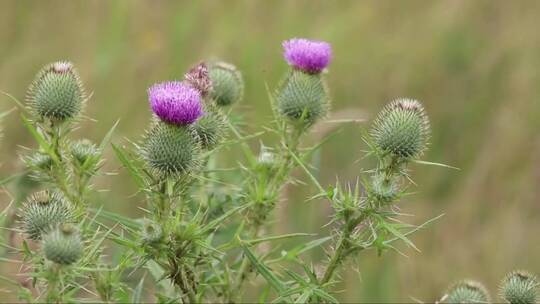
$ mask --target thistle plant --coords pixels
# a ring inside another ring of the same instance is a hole
[[[178,75],[182,79],[159,81],[148,89],[148,107],[152,115],[147,128],[138,138],[111,145],[118,161],[136,184],[138,194],[144,198],[143,216],[136,219],[108,211],[97,203],[101,197],[93,188],[93,177],[102,174],[103,153],[111,138],[115,124],[99,145],[85,138],[74,138],[71,132],[83,118],[81,112],[88,99],[73,64],[61,61],[48,65],[39,72],[29,90],[27,107],[21,106],[23,123],[36,141],[37,148],[27,148],[21,157],[37,184],[36,192],[17,208],[19,226],[7,228],[25,237],[21,244],[2,244],[19,256],[32,287],[14,282],[22,300],[56,302],[129,302],[192,303],[209,302],[234,303],[248,301],[249,283],[266,284],[258,301],[265,302],[334,303],[341,270],[355,257],[369,249],[381,254],[394,248],[398,240],[416,249],[409,237],[438,217],[417,226],[402,223],[398,205],[412,185],[410,171],[415,164],[434,164],[419,160],[427,149],[430,136],[429,120],[422,104],[415,99],[399,98],[386,105],[367,129],[361,129],[359,137],[367,145],[366,158],[373,160],[374,168],[358,172],[357,182],[350,184],[337,180],[333,185],[323,186],[313,173],[312,156],[327,140],[310,145],[305,140],[315,125],[323,123],[331,108],[330,93],[326,80],[332,59],[332,48],[328,42],[303,39],[290,39],[282,43],[284,60],[290,66],[282,79],[268,94],[273,111],[273,120],[260,131],[248,135],[243,128],[243,119],[233,113],[244,94],[244,81],[240,70],[231,63],[202,61]],[[329,204],[333,209],[328,226],[332,228],[330,235],[315,236],[301,232],[275,235],[270,232],[276,206],[283,203],[284,186],[299,187],[296,171],[317,190],[309,198],[311,204]],[[536,300],[537,281],[533,276],[520,272],[506,278],[501,289],[502,297],[511,303],[529,303]],[[485,302],[490,299],[481,284],[463,280],[451,287],[443,302]],[[224,168],[219,153],[225,149],[238,150],[237,168]],[[312,238],[293,248],[266,245],[290,239]],[[308,261],[309,251],[325,252],[325,259]],[[276,144],[267,146],[259,137],[263,134],[274,137]],[[257,139],[260,149],[252,149]]]
[[[81,113],[88,99],[77,71],[72,63],[65,61],[59,61],[47,65],[38,72],[28,91],[26,106],[13,97],[21,112],[22,122],[37,143],[37,148],[26,148],[21,158],[27,166],[38,190],[29,196],[23,204],[18,206],[19,221],[15,221],[17,227],[8,227],[13,232],[23,234],[22,244],[2,244],[4,248],[9,248],[21,258],[23,278],[20,285],[15,282],[20,299],[29,302],[41,301],[54,302],[73,302],[86,289],[85,285],[95,286],[98,299],[102,301],[110,301],[114,298],[104,290],[96,287],[103,285],[103,276],[94,274],[108,266],[103,257],[101,245],[112,231],[104,224],[97,220],[100,211],[95,211],[92,202],[94,198],[92,179],[99,174],[103,163],[102,154],[105,147],[112,134],[113,127],[99,146],[87,139],[71,139],[71,132],[82,118]],[[120,290],[124,286],[119,277],[108,282],[109,288]],[[119,265],[113,268],[121,274],[124,268]]]

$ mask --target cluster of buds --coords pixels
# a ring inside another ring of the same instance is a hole
[[[514,304],[531,304],[538,303],[539,298],[540,284],[536,276],[526,271],[519,270],[511,272],[503,278],[499,288],[499,294],[505,303]],[[442,303],[490,303],[490,299],[488,291],[481,283],[470,280],[463,280],[451,286],[445,295],[441,300]]]
[[[224,80],[223,72],[215,72],[216,69],[222,69],[223,64],[215,64],[209,70],[205,63],[200,63],[191,69],[184,77],[184,81],[173,81],[154,84],[148,91],[150,106],[156,117],[152,126],[147,132],[141,151],[142,156],[152,172],[161,177],[184,175],[194,172],[199,166],[201,150],[210,150],[216,147],[223,139],[225,130],[225,118],[218,107],[239,100],[243,91],[243,85],[237,81],[242,78],[233,66],[227,64],[229,73],[233,73],[238,79],[234,81]],[[206,100],[208,95],[210,100]]]
[[[72,224],[75,220],[75,212],[62,194],[45,190],[33,194],[24,204],[22,208],[21,220],[22,228],[28,239],[36,241],[41,241],[44,254],[47,259],[57,264],[68,265],[77,261],[82,254],[82,249],[83,245],[81,241],[76,228]]]

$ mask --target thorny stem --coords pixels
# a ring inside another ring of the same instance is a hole
[[[56,264],[52,264],[50,269],[47,287],[47,303],[62,303],[61,291],[58,286],[61,281],[61,266]]]
[[[343,226],[343,230],[341,234],[337,244],[336,249],[324,273],[323,277],[320,282],[321,285],[328,283],[332,278],[337,268],[347,256],[347,255],[353,251],[348,250],[350,246],[350,241],[351,235],[356,227],[364,221],[368,217],[368,213],[363,213],[356,218],[351,220]]]
[[[350,245],[350,238],[352,233],[357,226],[367,219],[370,213],[364,211],[358,218],[350,220],[349,222],[344,224],[342,228],[342,232],[338,241],[334,254],[330,260],[323,276],[320,282],[321,285],[328,283],[332,278],[337,268],[341,263],[352,251],[347,249]],[[400,159],[396,157],[391,157],[389,164],[388,164],[376,170],[384,174],[384,183],[389,183],[394,175],[398,172],[400,164]],[[375,198],[368,197],[368,201],[372,202]]]
[[[54,153],[59,163],[54,166],[55,171],[52,175],[53,180],[55,181],[57,186],[64,194],[75,206],[80,212],[84,211],[83,196],[81,195],[77,195],[76,190],[71,188],[67,180],[65,164],[65,160],[63,157],[61,150],[61,135],[60,126],[56,125],[51,121],[49,128],[44,130],[52,146],[53,153]],[[84,173],[80,173],[81,175]]]
[[[296,153],[299,143],[300,138],[304,131],[303,129],[293,127],[288,133],[286,127],[282,135],[285,148],[283,155],[285,155],[280,163],[276,172],[269,180],[266,186],[266,191],[269,195],[265,195],[264,197],[270,197],[274,201],[268,201],[256,202],[255,207],[259,204],[264,204],[268,206],[273,206],[277,197],[277,193],[283,184],[292,169],[292,165],[294,161],[291,153]],[[247,257],[243,256],[236,278],[236,283],[233,291],[237,292],[237,297],[239,297],[241,288],[249,272],[249,265],[250,263]],[[257,238],[261,228],[262,228],[264,215],[260,215],[260,210],[255,216],[257,217],[250,228],[252,232],[250,237],[254,239]]]

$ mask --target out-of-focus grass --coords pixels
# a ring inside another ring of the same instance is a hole
[[[352,264],[358,271],[347,272],[340,296],[343,301],[409,301],[413,298],[434,301],[447,285],[458,278],[469,277],[481,279],[493,289],[503,273],[515,267],[540,272],[540,244],[536,235],[540,227],[540,72],[539,1],[380,1],[376,2],[348,1],[34,1],[0,1],[0,89],[22,98],[36,70],[52,60],[67,59],[75,62],[87,87],[94,94],[85,113],[99,122],[85,122],[78,133],[98,140],[119,117],[121,121],[116,137],[138,138],[150,117],[146,99],[146,88],[153,82],[180,77],[191,64],[206,58],[221,58],[235,64],[243,71],[246,81],[245,101],[237,107],[254,131],[270,118],[270,107],[266,96],[265,83],[273,87],[287,68],[281,57],[281,40],[296,36],[324,39],[332,43],[335,55],[328,77],[333,99],[333,110],[354,109],[372,115],[393,97],[402,96],[418,98],[425,103],[433,128],[432,148],[425,159],[460,166],[461,171],[415,166],[413,175],[419,186],[411,190],[418,193],[403,202],[403,211],[417,215],[407,220],[417,224],[442,212],[447,215],[432,227],[417,234],[414,238],[422,254],[400,247],[409,258],[391,252],[378,259],[373,252],[364,254]],[[349,125],[321,151],[319,176],[325,184],[334,183],[337,174],[344,181],[352,181],[362,169],[360,134],[356,126]],[[303,202],[315,189],[303,186],[288,188],[289,199],[277,210],[277,231],[317,231],[328,219],[329,208],[322,202]],[[18,145],[31,145],[31,139],[18,121],[17,115],[12,115],[4,122],[5,136],[0,146],[1,177],[20,169],[17,157]],[[127,212],[141,205],[140,198],[130,198],[135,186],[121,175],[99,179],[99,187],[114,189],[102,198],[109,209]],[[236,163],[235,155],[226,152],[221,160],[228,164]],[[7,98],[0,97],[0,111],[12,107]],[[110,154],[108,169],[118,169],[118,164]]]

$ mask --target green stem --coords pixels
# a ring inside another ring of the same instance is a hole
[[[321,285],[328,283],[332,278],[337,268],[348,255],[353,251],[349,248],[351,244],[351,236],[356,227],[363,222],[367,218],[369,213],[362,213],[357,217],[350,220],[343,225],[343,230],[338,241],[335,252],[330,261],[324,273],[323,277],[320,282]]]
[[[277,193],[285,182],[294,166],[294,160],[292,153],[297,153],[300,138],[304,131],[302,129],[293,127],[292,130],[287,131],[285,128],[282,137],[283,143],[286,147],[283,151],[282,155],[285,155],[278,167],[275,174],[268,179],[268,177],[260,177],[254,182],[258,183],[261,180],[267,181],[265,184],[266,190],[261,202],[255,202],[254,208],[259,208],[258,204],[263,204],[273,206],[277,198]],[[233,289],[229,294],[235,294],[236,301],[240,297],[242,286],[248,274],[250,262],[244,255],[243,257],[235,279],[236,283],[232,285]],[[259,215],[260,211],[258,212],[254,212],[257,218],[252,222],[252,226],[247,228],[251,230],[250,238],[254,239],[257,238],[263,223],[262,216]],[[272,198],[272,201],[266,201],[268,197]],[[258,195],[255,195],[255,197],[262,197]],[[232,302],[230,298],[228,302]]]
[[[48,278],[47,285],[47,303],[62,303],[61,288],[59,289],[58,283],[61,281],[61,266],[56,264],[52,264],[51,267]]]
[[[347,240],[348,236],[346,236],[342,235],[339,240],[337,245],[336,250],[329,263],[326,269],[322,279],[320,282],[321,285],[323,285],[330,281],[336,269],[341,263],[344,257],[342,256],[344,251],[345,251],[345,243]]]

